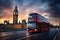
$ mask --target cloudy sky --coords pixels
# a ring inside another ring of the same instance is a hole
[[[51,24],[58,25],[58,20],[60,17],[60,1],[58,0],[0,0],[0,23],[4,23],[2,22],[7,19],[8,20],[12,23],[13,19],[12,21],[13,17],[13,12],[16,5],[17,5],[19,13],[19,18],[20,22],[22,19],[26,19],[27,21],[28,15],[29,14],[33,12],[36,12],[45,17],[49,19]]]

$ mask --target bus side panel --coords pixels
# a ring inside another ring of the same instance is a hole
[[[41,26],[45,24],[43,24],[37,23],[39,24],[38,28],[39,30],[37,31],[45,32],[49,30],[50,29],[49,26],[43,26],[45,27]]]
[[[48,28],[46,27],[41,27],[41,32],[49,31],[48,30]]]

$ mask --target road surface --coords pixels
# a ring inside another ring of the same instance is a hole
[[[60,40],[60,28],[59,28],[56,35],[56,39],[54,40]]]
[[[54,40],[55,36],[57,32],[57,30],[53,28],[51,29],[50,30],[50,31],[39,33],[29,33],[26,31],[21,31],[9,32],[4,32],[0,33],[0,40]]]

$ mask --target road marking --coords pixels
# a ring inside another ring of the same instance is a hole
[[[53,40],[56,40],[57,34],[56,32],[56,34]]]

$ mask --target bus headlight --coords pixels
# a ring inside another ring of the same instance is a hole
[[[28,31],[30,29],[25,29]]]
[[[34,30],[37,31],[37,29]]]

